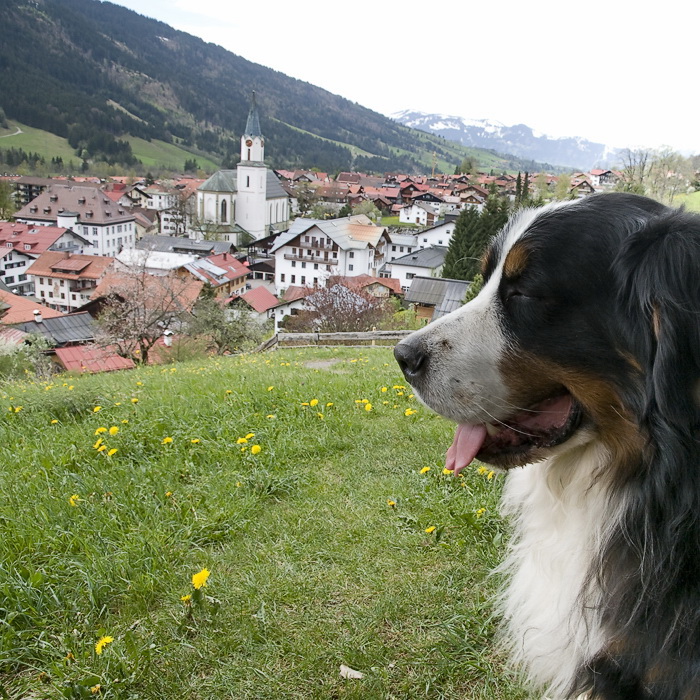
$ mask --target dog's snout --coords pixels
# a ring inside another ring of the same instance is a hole
[[[415,340],[407,339],[396,345],[394,352],[395,357],[405,377],[409,381],[417,378],[425,367],[427,356],[424,350],[421,342]]]

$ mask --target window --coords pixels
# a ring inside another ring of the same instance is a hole
[[[426,239],[425,237],[423,240],[424,243],[427,243],[428,241],[427,237]]]
[[[352,264],[348,265],[348,271],[352,271],[354,270],[354,266]]]
[[[306,268],[306,262],[302,262],[301,264],[301,268],[304,269]]]
[[[227,221],[227,202],[225,199],[221,201],[220,211],[221,209],[220,218],[221,223],[226,223]]]
[[[31,250],[31,244],[25,243],[24,246],[24,250]]]
[[[354,258],[354,252],[352,251],[350,252],[349,253],[349,258]]]
[[[15,282],[14,276],[6,276],[5,279],[5,283],[7,284],[11,284]]]
[[[248,175],[246,178],[246,186],[249,187],[250,187],[250,178]]]
[[[404,248],[405,247],[401,246],[400,245],[399,252],[404,252]]]
[[[92,234],[93,236],[97,236],[98,235],[98,231],[97,227],[92,227]]]
[[[296,280],[296,276],[295,275],[291,275],[291,283],[294,284],[295,284]]]
[[[25,274],[21,274],[18,276],[18,280],[19,282],[26,281],[27,277],[27,275]]]
[[[411,280],[415,277],[415,273],[406,273],[406,278],[407,280]]]
[[[296,267],[296,261],[292,261],[291,264],[291,265],[293,268]]]
[[[301,276],[301,284],[304,285],[305,285],[306,281],[306,277],[305,276]]]
[[[318,270],[319,268],[319,267],[318,263],[314,263],[314,270]]]

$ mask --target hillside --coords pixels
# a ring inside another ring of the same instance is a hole
[[[224,49],[119,6],[96,0],[0,0],[0,105],[9,120],[65,138],[71,149],[86,161],[103,160],[125,166],[136,165],[134,139],[159,140],[200,156],[208,156],[218,165],[232,165],[238,160],[239,138],[245,124],[252,89],[257,91],[262,127],[268,143],[269,164],[273,167],[315,167],[332,172],[348,168],[378,172],[393,170],[424,171],[433,168],[450,172],[467,157],[474,157],[483,167],[503,169],[524,168],[522,163],[416,131],[339,96],[254,63]],[[11,137],[0,140],[0,148],[10,147]]]

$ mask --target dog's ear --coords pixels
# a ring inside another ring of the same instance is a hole
[[[700,216],[680,211],[675,211],[653,219],[626,240],[615,264],[615,271],[620,282],[622,310],[630,327],[630,346],[646,375],[645,418],[662,416],[667,426],[688,436],[698,424],[700,413],[700,243]]]

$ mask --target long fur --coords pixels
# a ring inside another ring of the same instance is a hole
[[[497,237],[485,258],[485,288],[472,303],[407,338],[397,348],[397,358],[423,402],[458,422],[476,423],[506,419],[504,405],[517,400],[536,404],[551,387],[562,386],[583,410],[581,425],[564,442],[535,452],[535,462],[520,469],[517,456],[495,461],[509,470],[503,498],[503,512],[513,522],[514,534],[501,570],[510,580],[501,600],[505,634],[514,660],[535,685],[557,698],[585,697],[603,700],[698,700],[700,696],[700,218],[633,195],[596,195],[581,202],[520,213]]]

